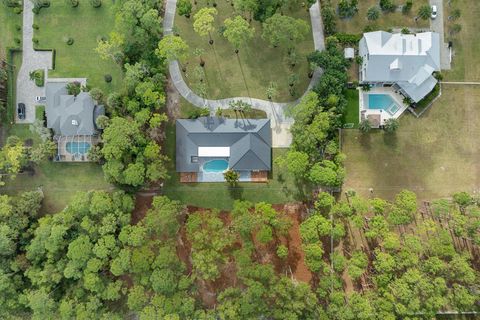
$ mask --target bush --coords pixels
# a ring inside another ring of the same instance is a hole
[[[71,37],[66,36],[66,37],[63,38],[64,42],[68,45],[72,45],[74,43],[74,39]]]
[[[404,34],[410,34],[410,32],[409,28],[405,27],[401,29],[401,33]]]
[[[358,44],[362,37],[362,34],[351,34],[341,33],[337,33],[334,35],[336,39],[337,37],[338,42],[342,45],[358,45]]]
[[[32,42],[35,44],[38,44],[39,42],[38,38],[34,38],[36,37],[32,38]]]
[[[322,8],[322,17],[324,25],[324,31],[327,36],[332,35],[336,32],[336,23],[335,12],[333,8],[329,5],[328,5]]]
[[[380,8],[384,11],[393,12],[396,8],[396,7],[392,0],[380,0],[380,4],[379,2]]]
[[[16,44],[20,44],[21,43],[21,39],[17,37],[15,38],[14,39],[14,40]]]
[[[106,74],[105,76],[104,74],[104,78],[105,82],[110,83],[112,80],[112,76],[110,74]]]
[[[21,5],[21,1],[19,0],[6,0],[4,1],[6,6],[9,7],[20,7]]]
[[[81,91],[81,86],[80,82],[74,81],[76,82],[71,82],[66,85],[67,92],[70,96],[71,95],[77,96]]]
[[[44,85],[44,77],[45,77],[43,69],[40,69],[30,72],[30,79],[33,80],[38,87],[43,87]]]
[[[90,4],[95,8],[97,8],[101,7],[102,3],[101,0],[90,0]]]
[[[405,4],[406,5],[403,5],[402,9],[402,13],[406,15],[406,14],[410,13],[411,10],[413,5],[413,1],[411,0],[407,0]]]
[[[15,27],[17,31],[21,31],[22,29],[23,28],[19,25],[16,25]]]
[[[77,0],[67,0],[67,1],[71,6],[72,7],[74,8],[78,6],[79,5],[79,1]]]
[[[14,13],[17,14],[21,14],[23,12],[23,8],[21,7],[15,7],[13,10]]]
[[[33,29],[38,30],[39,28],[39,26],[38,25],[34,23],[32,26]],[[19,30],[18,28],[17,30]]]
[[[188,112],[187,117],[190,119],[196,119],[200,117],[210,116],[210,111],[208,107],[204,107],[206,108],[194,108]]]
[[[192,5],[190,1],[191,0],[179,0],[177,3],[178,14],[185,17],[189,18],[192,10]]]

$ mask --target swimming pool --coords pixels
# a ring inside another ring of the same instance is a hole
[[[87,142],[67,142],[66,147],[67,152],[68,152],[71,154],[84,154],[88,153],[89,149],[91,148],[91,144]]]
[[[377,110],[382,109],[386,111],[391,115],[394,115],[400,108],[395,102],[390,95],[386,94],[368,94],[368,108]]]
[[[202,167],[204,172],[222,172],[228,169],[228,161],[219,159],[217,160],[212,160],[205,163],[204,163]]]

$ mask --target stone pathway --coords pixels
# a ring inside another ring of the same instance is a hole
[[[33,7],[32,1],[24,0],[23,17],[23,41],[22,64],[17,77],[16,92],[16,103],[24,103],[26,106],[26,119],[22,120],[18,119],[16,111],[15,114],[16,123],[32,123],[35,119],[35,107],[36,105],[35,96],[45,96],[45,87],[37,87],[34,82],[35,81],[30,80],[29,72],[39,69],[43,69],[45,72],[45,78],[47,78],[48,69],[52,68],[52,51],[35,51],[33,48],[33,41],[32,43],[33,31],[34,15],[32,11]]]
[[[252,105],[253,108],[261,110],[265,112],[271,121],[272,135],[272,147],[289,147],[292,141],[292,137],[289,131],[290,127],[293,123],[293,119],[285,115],[285,111],[288,106],[298,104],[300,99],[287,103],[279,103],[260,99],[245,97],[235,97],[217,100],[207,99],[200,97],[191,90],[184,81],[180,67],[177,61],[172,61],[169,65],[169,70],[172,81],[175,87],[182,96],[192,104],[198,107],[208,107],[213,114],[217,109],[228,109],[231,101],[243,101]],[[315,50],[324,50],[325,46],[323,28],[323,24],[321,18],[319,0],[309,9]],[[163,26],[165,35],[172,34],[177,0],[167,0]],[[316,84],[322,73],[321,69],[316,69],[305,94]]]

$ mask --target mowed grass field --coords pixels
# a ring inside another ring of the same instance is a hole
[[[51,1],[51,7],[42,9],[35,17],[35,22],[39,27],[34,36],[39,40],[37,48],[50,49],[56,49],[55,70],[49,72],[49,77],[86,77],[88,84],[92,87],[99,87],[107,93],[120,88],[122,81],[122,71],[120,66],[111,60],[102,60],[94,50],[99,39],[103,36],[107,36],[113,29],[115,17],[114,10],[114,1],[102,1],[101,8],[93,8],[88,1],[80,1],[80,5],[76,8],[72,8],[65,0]],[[75,42],[70,46],[64,42],[64,37],[72,37]],[[106,83],[103,77],[109,73],[114,80],[110,83]]]
[[[389,135],[380,130],[373,130],[365,135],[357,130],[343,130],[343,150],[347,156],[346,166],[347,174],[344,190],[352,189],[367,197],[370,193],[368,188],[373,188],[373,195],[393,199],[394,195],[403,189],[407,189],[417,192],[419,199],[434,199],[449,196],[456,191],[480,192],[480,110],[478,101],[480,101],[480,87],[468,86],[453,86],[443,85],[441,98],[418,120],[406,112],[400,120],[400,127],[395,134]]]
[[[15,43],[14,38],[22,39],[22,34],[21,30],[17,30],[17,26],[21,27],[22,23],[22,14],[16,14],[13,12],[13,8],[7,7],[3,1],[0,1],[0,57],[5,57],[6,52],[5,50],[10,47],[18,47],[22,45]]]
[[[175,15],[175,29],[190,47],[190,56],[183,64],[187,70],[183,77],[193,90],[197,86],[194,71],[195,67],[199,65],[199,58],[193,55],[193,49],[200,48],[206,52],[201,56],[206,63],[204,68],[206,76],[207,98],[216,99],[240,96],[248,96],[263,99],[267,98],[266,91],[270,82],[276,82],[278,89],[278,95],[272,100],[285,102],[294,100],[303,94],[309,83],[308,72],[308,64],[306,56],[314,51],[313,40],[311,30],[307,33],[305,40],[295,46],[298,57],[298,62],[292,70],[285,60],[287,56],[287,49],[281,47],[273,48],[269,47],[268,43],[261,38],[261,26],[259,22],[252,20],[252,25],[255,29],[255,37],[248,42],[244,48],[241,48],[237,59],[234,48],[218,31],[226,18],[236,16],[230,2],[222,1],[217,2],[218,14],[215,19],[215,31],[211,33],[214,41],[213,46],[208,43],[208,37],[201,37],[193,31],[193,15],[205,5],[205,1],[201,0],[198,5],[193,7],[191,18]],[[288,76],[294,73],[298,75],[298,82],[295,96],[291,96],[288,89]],[[296,18],[302,18],[310,25],[310,19],[309,14],[305,8],[300,8],[295,12],[284,12]]]
[[[453,9],[458,8],[461,12],[461,17],[456,21],[449,21],[447,18],[444,22],[445,28],[445,41],[453,41],[453,51],[452,70],[443,72],[445,76],[445,81],[480,81],[480,41],[478,38],[478,33],[480,30],[480,21],[478,18],[480,15],[480,6],[478,0],[462,0],[460,1],[454,1],[450,8],[445,2],[444,8],[446,17],[450,14]],[[450,35],[449,30],[454,23],[460,24],[462,28],[458,34]]]
[[[367,18],[367,12],[370,7],[376,6],[380,9],[378,0],[360,0],[358,4],[358,11],[356,15],[348,19],[343,19],[337,18],[337,32],[358,34],[363,32],[364,28],[367,26],[371,26],[375,29],[380,30],[386,30],[390,28],[401,28],[405,27],[418,28],[429,28],[429,20],[425,20],[419,19],[416,21],[413,19],[417,16],[419,8],[423,5],[429,5],[429,0],[417,0],[413,1],[413,6],[409,14],[405,15],[401,12],[399,6],[404,4],[405,0],[394,0],[394,2],[397,6],[397,11],[390,13],[381,12],[379,19],[375,21],[369,21]],[[337,9],[340,0],[333,0],[331,1],[333,8]]]

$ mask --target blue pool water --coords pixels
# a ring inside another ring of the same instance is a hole
[[[395,102],[390,95],[386,94],[368,94],[368,108],[371,109],[382,109],[386,111],[391,115],[394,115],[400,108]]]
[[[368,97],[369,105],[369,109],[386,109],[395,102],[393,100],[390,95],[382,94],[369,94]]]
[[[88,152],[91,147],[90,143],[86,142],[67,142],[66,146],[66,150],[71,154],[84,154],[88,153]]]
[[[206,172],[222,172],[228,169],[228,162],[225,160],[212,160],[203,164],[203,171]]]

